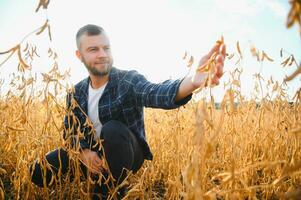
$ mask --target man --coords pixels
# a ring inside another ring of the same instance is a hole
[[[144,128],[143,107],[170,109],[176,108],[187,103],[191,98],[192,92],[204,84],[209,75],[211,84],[217,85],[223,73],[223,66],[225,55],[225,45],[217,43],[208,54],[201,59],[199,64],[200,68],[207,65],[212,55],[216,56],[214,61],[215,69],[214,73],[208,73],[198,70],[192,75],[176,81],[168,80],[159,84],[155,84],[148,81],[140,74],[135,71],[125,71],[113,67],[113,60],[109,40],[105,32],[101,27],[94,25],[86,25],[77,31],[76,40],[77,46],[76,55],[86,67],[90,75],[75,86],[75,92],[69,94],[67,98],[68,113],[65,118],[65,128],[64,137],[74,150],[79,151],[79,158],[84,173],[89,172],[95,177],[106,177],[113,176],[114,180],[112,185],[105,187],[103,178],[100,184],[96,182],[93,194],[93,199],[107,198],[109,194],[108,187],[119,185],[126,176],[126,170],[130,170],[134,173],[141,169],[144,159],[152,160],[152,154],[146,141]],[[42,165],[36,162],[32,170],[32,181],[39,186],[49,185],[52,175],[65,174],[68,170],[70,160],[69,153],[66,149],[60,148],[47,154],[46,159],[52,170],[46,169],[46,181],[43,179]],[[117,196],[122,197],[123,190],[119,190]]]

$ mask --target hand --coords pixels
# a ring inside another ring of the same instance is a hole
[[[212,86],[217,85],[219,84],[219,80],[222,76],[223,75],[223,71],[224,61],[226,53],[226,46],[221,42],[217,42],[208,54],[203,57],[200,61],[196,71],[195,70],[195,74],[192,77],[192,84],[193,84],[195,88],[199,88],[202,86],[208,86],[208,85]]]
[[[104,171],[107,170],[105,166],[104,161],[100,159],[100,158],[96,152],[89,149],[83,149],[80,153],[80,159],[81,161],[91,172],[96,174]]]
[[[213,86],[219,84],[219,79],[223,76],[223,71],[224,61],[226,53],[226,47],[223,43],[223,37],[220,42],[219,40],[216,45],[212,48],[210,52],[200,60],[199,64],[196,70],[192,70],[193,74],[190,74],[183,79],[179,87],[175,100],[177,102],[186,97],[198,89],[199,92],[203,87],[208,86]]]

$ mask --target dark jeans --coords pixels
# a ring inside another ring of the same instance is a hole
[[[137,140],[133,134],[123,123],[113,120],[103,125],[101,135],[102,143],[107,162],[109,166],[111,173],[115,180],[119,180],[119,182],[114,184],[121,183],[126,176],[125,170],[123,168],[130,170],[134,173],[138,171],[141,167],[143,163],[144,159],[142,150]],[[55,150],[50,152],[46,155],[46,159],[52,170],[47,168],[46,175],[46,181],[44,178],[41,164],[37,163],[37,162],[29,168],[32,174],[32,181],[38,186],[42,187],[44,186],[43,182],[45,181],[48,187],[50,182],[53,175],[58,176],[58,174],[64,175],[69,169],[69,157],[67,151],[61,148]],[[104,184],[96,184],[94,187],[94,193],[98,194],[102,196],[106,196],[107,194],[108,188],[105,188]],[[81,165],[82,171],[86,174],[87,169],[82,163]],[[92,199],[98,199],[96,194]],[[102,153],[98,151],[98,155],[102,155]]]

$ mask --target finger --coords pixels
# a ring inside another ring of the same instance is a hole
[[[90,170],[91,173],[96,175],[101,173],[102,171],[98,169],[93,169],[95,168],[91,169]]]
[[[223,73],[223,63],[217,63],[216,66],[216,71],[215,76],[219,77],[218,78],[222,77]]]
[[[215,63],[218,64],[219,63],[223,63],[224,59],[224,57],[221,53],[217,55],[215,59]]]
[[[220,52],[225,58],[226,54],[226,45],[224,44],[223,43],[220,47]]]
[[[95,160],[94,159],[93,164],[95,168],[99,168],[102,167],[102,163],[98,162]]]
[[[104,159],[103,161],[104,158],[101,158],[98,154],[96,157],[95,155],[94,161],[98,164],[96,165],[103,166],[104,162]]]
[[[94,160],[96,166],[98,167],[96,168],[101,168],[102,171],[104,171],[108,170],[106,165],[105,164],[105,160],[104,159],[100,159],[99,156],[97,160],[96,158],[95,161]]]
[[[215,75],[212,79],[212,84],[215,85],[219,85],[219,77],[218,77]]]
[[[99,167],[96,167],[95,164],[94,159],[93,161],[90,157],[82,156],[82,159],[79,160],[85,165],[87,169],[93,173],[98,173],[100,172]]]
[[[93,164],[83,163],[88,170],[93,173],[100,173],[97,171],[99,171]]]
[[[93,157],[93,161],[99,163],[103,162],[102,161],[102,160],[99,155],[95,154]]]
[[[96,165],[92,165],[91,167],[93,171],[93,173],[101,173],[102,171],[102,167],[100,167]]]
[[[215,61],[216,67],[216,73],[218,77],[222,77],[221,76],[223,72],[224,61],[225,57],[221,54],[220,54],[216,57]]]
[[[103,163],[96,163],[94,164],[95,168],[100,169],[102,172],[105,168]]]
[[[222,44],[217,44],[219,43],[215,44],[208,54],[207,55],[206,57],[210,58],[215,52],[218,52],[221,45]]]

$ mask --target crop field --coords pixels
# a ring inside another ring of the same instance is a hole
[[[208,78],[200,90],[195,92],[194,98],[186,105],[174,110],[165,110],[146,108],[144,115],[147,140],[154,155],[153,161],[145,161],[141,169],[135,175],[130,172],[120,186],[111,186],[109,199],[117,199],[116,193],[121,186],[128,185],[128,192],[123,199],[180,200],[234,200],[269,199],[273,200],[288,199],[301,199],[301,89],[296,89],[294,97],[288,95],[288,83],[301,74],[301,67],[294,55],[283,49],[279,50],[282,68],[297,67],[290,75],[283,77],[283,81],[264,78],[260,72],[250,75],[254,77],[254,87],[252,95],[243,96],[241,75],[244,69],[243,55],[247,50],[241,48],[237,41],[233,52],[227,52],[226,57],[227,72],[229,80],[217,86],[223,88],[223,100],[216,102]],[[91,198],[92,185],[96,182],[89,176],[83,176],[80,166],[78,149],[71,148],[69,143],[63,139],[63,122],[65,114],[70,114],[65,104],[66,94],[73,89],[70,79],[70,71],[62,72],[59,67],[58,56],[54,49],[49,46],[46,58],[51,64],[50,70],[39,74],[33,73],[31,64],[36,60],[41,59],[38,45],[31,41],[34,37],[46,36],[51,42],[52,38],[48,17],[39,28],[26,35],[20,42],[7,50],[1,49],[0,72],[9,59],[16,58],[19,62],[14,73],[0,77],[0,199],[87,199]],[[53,176],[49,187],[38,188],[31,181],[30,166],[35,162],[41,163],[44,171],[51,166],[45,161],[45,154],[62,146],[70,155],[69,170],[65,175]],[[291,9],[287,18],[287,28],[291,28],[294,23],[298,24],[301,34],[301,2],[297,0],[290,0]],[[278,65],[266,52],[251,45],[249,53],[261,66],[263,62],[273,62]],[[214,55],[204,67],[195,69],[209,74],[214,71]],[[187,61],[187,70],[193,70],[194,58],[186,52],[182,60]],[[40,0],[36,12],[43,9],[47,11],[49,0]],[[106,184],[110,184],[113,179],[110,175]],[[226,43],[223,37],[217,42]],[[86,124],[92,124],[88,119]]]
[[[129,185],[129,191],[125,199],[258,199],[297,199],[301,191],[301,170],[300,120],[301,116],[300,93],[297,92],[294,103],[286,100],[283,88],[275,82],[268,81],[271,92],[270,96],[274,96],[273,100],[264,97],[260,102],[253,100],[245,100],[239,93],[239,80],[232,80],[232,83],[226,86],[224,99],[220,104],[216,104],[213,99],[208,100],[202,99],[192,101],[184,107],[170,111],[151,109],[145,109],[145,117],[147,137],[154,155],[154,161],[145,161],[143,166],[137,174],[129,176],[124,183]],[[65,145],[62,135],[62,121],[66,112],[64,102],[64,88],[58,78],[62,76],[55,67],[48,75],[44,74],[44,81],[40,89],[36,89],[34,79],[17,74],[10,85],[18,92],[10,92],[1,99],[0,108],[0,149],[1,153],[0,162],[0,199],[15,199],[86,199],[89,195],[90,179],[81,180],[80,171],[77,166],[76,155],[70,148],[70,154],[74,155],[74,167],[76,176],[72,181],[68,175],[54,181],[50,188],[38,188],[31,183],[28,167],[37,157],[42,163],[45,154],[54,149]]]

